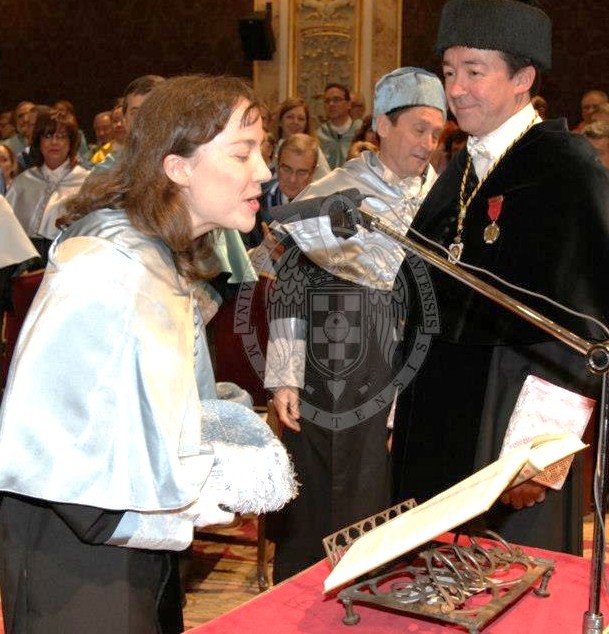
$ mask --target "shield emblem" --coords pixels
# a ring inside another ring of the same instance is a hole
[[[333,379],[344,378],[356,369],[362,362],[366,354],[366,341],[365,337],[367,304],[365,300],[365,290],[347,289],[343,286],[324,286],[320,288],[306,288],[306,308],[308,328],[307,339],[307,359],[321,375]]]

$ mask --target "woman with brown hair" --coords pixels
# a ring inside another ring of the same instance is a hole
[[[283,142],[293,134],[298,133],[311,134],[310,118],[310,114],[308,106],[305,100],[299,97],[292,97],[285,100],[280,104],[278,112],[278,140],[275,152],[275,160]],[[319,149],[315,171],[313,176],[313,180],[317,180],[330,172],[330,168],[323,152]]]
[[[174,633],[183,631],[176,552],[189,546],[195,526],[230,520],[230,511],[275,509],[295,494],[293,480],[263,508],[260,490],[238,494],[236,480],[255,478],[253,461],[226,460],[228,441],[218,444],[213,434],[239,427],[238,454],[252,456],[268,470],[288,461],[284,450],[254,414],[242,406],[215,401],[215,385],[197,295],[198,284],[210,276],[206,260],[217,228],[249,231],[254,224],[262,182],[271,177],[259,150],[264,137],[257,100],[249,86],[234,78],[190,76],[171,79],[155,87],[139,111],[119,162],[112,170],[90,178],[59,221],[63,230],[51,247],[46,275],[25,323],[11,369],[0,416],[0,491],[4,492],[0,509],[0,580],[5,626],[9,632]],[[277,477],[266,473],[262,481],[276,483]],[[270,452],[261,456],[256,450],[268,446]]]
[[[7,145],[0,143],[0,167],[1,175],[3,178],[5,190],[4,191],[0,190],[0,194],[4,194],[11,184],[18,171],[17,159],[12,149]]]
[[[30,154],[32,167],[16,177],[6,197],[27,234],[34,243],[45,263],[50,244],[59,231],[55,224],[58,216],[63,213],[66,200],[79,191],[89,172],[78,164],[77,156],[79,144],[78,129],[76,121],[72,115],[64,115],[54,110],[45,110],[38,115],[34,129]]]

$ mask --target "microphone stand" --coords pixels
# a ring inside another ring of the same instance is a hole
[[[600,610],[600,596],[604,562],[604,535],[603,524],[607,509],[607,449],[609,441],[609,403],[608,398],[609,340],[601,342],[591,342],[580,337],[534,310],[441,256],[432,250],[395,231],[390,225],[377,216],[358,208],[353,203],[342,209],[342,219],[336,213],[330,214],[333,226],[344,226],[346,220],[349,229],[355,230],[355,225],[359,224],[371,230],[378,230],[404,246],[427,262],[561,341],[584,356],[588,367],[591,371],[602,376],[601,401],[599,411],[599,434],[595,480],[595,502],[596,510],[594,526],[593,547],[589,588],[589,604],[583,620],[583,634],[602,634],[603,624],[603,616]]]

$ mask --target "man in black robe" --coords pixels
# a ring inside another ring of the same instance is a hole
[[[606,279],[609,268],[609,179],[583,139],[570,135],[563,120],[540,121],[529,101],[540,71],[551,66],[551,21],[536,5],[515,0],[449,0],[443,9],[436,49],[442,55],[447,99],[461,129],[469,133],[468,148],[461,151],[438,180],[411,227],[448,248],[463,263],[483,268],[513,283],[607,322],[609,307]],[[425,364],[401,400],[396,418],[393,469],[396,499],[414,496],[420,503],[498,458],[510,416],[525,378],[529,373],[571,390],[596,395],[594,379],[586,371],[584,357],[449,277],[434,271],[433,276],[440,307],[441,333],[433,342]],[[486,524],[513,542],[575,553],[582,552],[582,506],[581,475],[576,465],[562,491],[552,491],[530,481],[505,493],[484,519]],[[585,338],[608,339],[595,325],[563,312],[552,305],[509,288],[504,290]]]

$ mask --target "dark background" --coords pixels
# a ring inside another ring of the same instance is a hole
[[[0,107],[2,111],[13,108],[21,100],[50,104],[63,97],[74,103],[80,126],[85,130],[89,141],[93,140],[92,119],[97,112],[109,109],[132,79],[148,73],[167,76],[193,72],[223,73],[252,78],[252,62],[247,61],[242,51],[238,30],[238,18],[253,12],[253,0],[0,0]]]
[[[252,63],[245,58],[238,33],[238,18],[253,12],[253,0],[0,0],[0,110],[11,109],[22,99],[47,104],[64,97],[74,103],[80,124],[91,139],[91,119],[96,112],[109,108],[132,78],[148,73],[168,75],[190,72],[227,73],[252,78]],[[609,13],[605,0],[541,0],[554,23],[554,68],[543,80],[541,92],[548,100],[551,116],[568,116],[571,126],[579,122],[579,102],[583,91],[595,87],[609,89]],[[439,70],[438,62],[432,51],[442,0],[403,0],[403,63]]]

